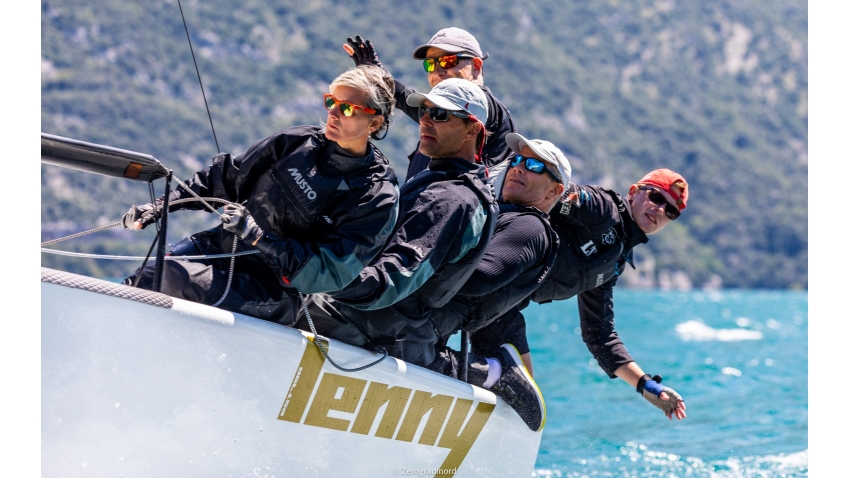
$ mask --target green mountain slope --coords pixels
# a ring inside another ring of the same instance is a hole
[[[373,41],[386,68],[407,85],[428,90],[421,64],[410,53],[443,26],[458,26],[473,32],[490,56],[485,62],[485,83],[508,106],[521,133],[554,141],[572,160],[575,182],[599,184],[623,191],[650,169],[666,166],[682,173],[691,185],[691,200],[682,218],[637,251],[642,272],[623,275],[634,285],[807,288],[808,106],[807,3],[800,1],[677,2],[672,0],[586,2],[477,0],[416,2],[303,0],[241,1],[182,2],[221,150],[239,154],[254,141],[293,124],[317,124],[326,117],[320,99],[332,78],[353,64],[340,47],[348,36],[361,34]],[[59,0],[42,2],[42,131],[155,155],[185,179],[217,152],[176,0],[141,2]],[[42,236],[47,239],[118,220],[131,204],[149,201],[145,186],[42,166]],[[143,255],[152,234],[112,231],[58,246],[67,249]],[[416,124],[400,114],[386,139],[378,143],[402,176],[417,137]],[[138,264],[72,260],[43,255],[43,265],[101,275],[122,276]],[[185,211],[174,219],[170,242],[216,222],[212,216]]]

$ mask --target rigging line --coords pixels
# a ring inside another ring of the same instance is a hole
[[[151,204],[156,204],[155,195],[152,181],[148,181],[148,187],[151,200]],[[160,230],[160,226],[159,221],[155,221],[154,223],[156,227],[157,232],[157,236],[159,234]]]
[[[346,368],[341,366],[331,359],[327,351],[322,345],[320,339],[325,337],[318,334],[315,327],[304,296],[300,290],[297,290],[298,294],[300,300],[310,328],[314,336],[313,342],[328,361],[330,363],[336,368],[345,372],[355,372],[367,369],[378,364],[388,356],[388,352],[385,348],[381,347],[382,356],[373,362],[363,366],[354,368]]]
[[[81,253],[51,249],[41,247],[40,252],[71,257],[84,258],[118,260],[128,260],[137,261],[146,259],[142,256],[130,256],[108,255],[85,253]],[[197,260],[218,259],[235,257],[260,253],[262,251],[256,250],[243,251],[232,253],[213,254],[203,255],[170,256],[165,256],[163,260]]]
[[[218,153],[221,153],[212,120],[210,111],[202,82],[201,77],[195,56],[188,31],[188,27],[185,18],[180,0],[178,0],[178,4],[186,33],[196,71],[209,119]]]
[[[132,287],[137,288],[143,274],[142,272],[144,269],[159,239],[160,235],[160,230],[157,230],[157,232],[141,265],[138,270],[138,273],[132,283]]]

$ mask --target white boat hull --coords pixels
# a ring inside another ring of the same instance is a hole
[[[542,434],[531,432],[509,406],[486,391],[392,358],[353,374],[339,371],[326,361],[311,341],[310,334],[238,314],[151,293],[150,297],[166,299],[159,306],[84,289],[136,290],[75,275],[59,273],[90,284],[84,287],[42,282],[42,476],[86,477],[113,476],[306,476],[531,476]],[[377,355],[331,340],[328,353],[342,367],[355,367],[375,361]]]

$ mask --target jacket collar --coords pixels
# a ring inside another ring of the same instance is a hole
[[[374,151],[371,143],[367,143],[367,155],[360,157],[352,155],[340,148],[338,144],[332,141],[328,141],[326,151],[324,155],[322,167],[330,173],[346,174],[363,169],[371,165],[374,161]]]
[[[624,243],[625,249],[629,251],[639,244],[649,242],[649,238],[638,225],[632,213],[632,206],[629,202],[628,198],[618,195],[618,202],[617,206],[623,221],[623,231],[626,235]]]
[[[433,171],[446,171],[455,170],[461,173],[470,173],[475,175],[484,180],[487,176],[487,168],[482,164],[478,164],[462,158],[431,158],[431,159],[427,168]]]

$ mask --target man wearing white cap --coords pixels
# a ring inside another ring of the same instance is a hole
[[[524,301],[472,336],[472,351],[479,354],[490,355],[500,352],[501,344],[508,341],[516,346],[528,368],[532,369],[522,310],[530,300],[542,304],[577,296],[581,335],[588,349],[604,372],[611,378],[619,378],[630,385],[648,401],[663,411],[670,420],[686,418],[685,401],[675,390],[661,384],[662,377],[645,373],[628,352],[615,327],[613,292],[620,275],[632,261],[633,249],[677,219],[686,206],[690,190],[683,176],[668,169],[655,169],[631,186],[626,196],[598,186],[569,184],[558,205],[551,212],[550,222],[561,240],[554,267],[536,290]]]
[[[295,327],[311,331],[311,324],[319,334],[355,345],[371,348],[385,347],[389,354],[415,364],[426,366],[433,361],[437,337],[430,319],[431,310],[446,305],[474,271],[492,237],[498,214],[498,208],[486,179],[486,167],[473,161],[483,142],[484,129],[480,118],[487,118],[487,100],[479,87],[464,79],[449,79],[435,86],[429,94],[413,94],[406,100],[420,112],[420,141],[423,149],[432,159],[428,169],[406,183],[400,190],[399,217],[380,254],[346,287],[332,294],[312,294],[296,319]]]
[[[505,105],[500,102],[484,84],[484,61],[489,57],[488,53],[483,52],[476,38],[466,30],[454,26],[439,30],[426,44],[421,45],[414,50],[412,58],[423,61],[424,70],[428,73],[427,79],[432,88],[448,78],[463,78],[471,81],[480,87],[486,96],[489,115],[481,118],[488,133],[488,138],[479,159],[485,166],[490,167],[503,161],[510,153],[506,140],[507,133],[517,132],[510,113]],[[382,65],[371,41],[365,40],[358,35],[354,39],[348,38],[344,47],[357,65],[368,64]],[[405,112],[413,121],[419,121],[417,108],[409,105],[407,98],[416,93],[414,89],[407,87],[395,78],[395,96],[398,108]],[[407,173],[407,181],[427,167],[429,160],[427,153],[419,148],[409,155],[410,163]]]
[[[499,205],[500,212],[494,236],[475,272],[448,304],[432,312],[432,320],[440,338],[436,346],[437,357],[427,368],[458,378],[458,365],[462,358],[459,353],[445,347],[448,338],[458,330],[474,331],[484,327],[521,302],[537,288],[554,265],[559,241],[548,221],[548,212],[554,207],[570,180],[571,168],[567,159],[558,148],[548,141],[527,139],[516,133],[510,133],[506,139],[514,155],[510,156],[503,198]],[[502,344],[493,358],[470,356],[469,382],[490,389],[515,409],[532,431],[540,431],[545,420],[545,406],[541,395],[515,347],[510,344]],[[513,393],[506,391],[509,386]]]

